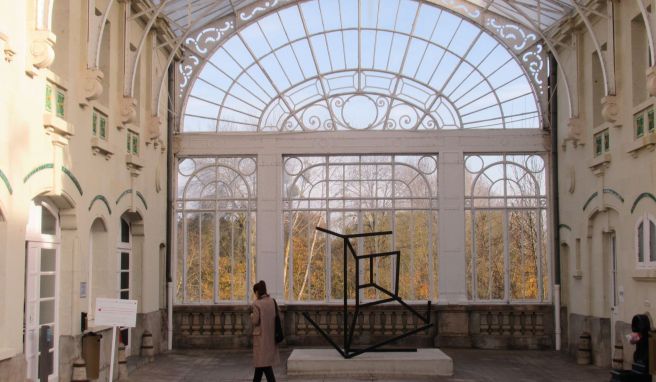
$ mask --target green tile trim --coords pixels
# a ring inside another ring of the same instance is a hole
[[[559,224],[559,229],[562,228],[564,228],[570,231],[572,231],[571,227],[566,224]]]
[[[92,200],[89,206],[88,210],[90,211],[94,203],[99,200],[104,203],[110,215],[112,214],[112,212],[108,201],[106,197],[102,195],[96,195]]]
[[[62,170],[69,178],[74,184],[82,197],[83,194],[83,191],[81,186],[78,180],[71,171],[64,166],[62,166]]]
[[[45,163],[32,169],[23,179],[23,183],[25,183],[35,174],[43,170],[48,169],[52,169],[53,167],[53,163]]]
[[[138,190],[136,193],[139,198],[140,198],[146,209],[147,211],[148,207],[148,206],[144,196]]]
[[[2,170],[0,170],[0,178],[3,182],[8,190],[9,194],[11,195],[13,194],[13,190],[11,186],[9,181],[6,176]]]
[[[624,199],[619,193],[612,189],[608,188],[604,188],[603,191],[604,194],[610,194],[616,197],[623,203],[624,203]]]
[[[633,203],[631,210],[631,213],[633,213],[636,207],[640,200],[647,198],[652,199],[655,203],[656,201],[656,196],[648,192],[643,192],[645,193],[642,193],[637,197]]]
[[[46,169],[53,169],[53,163],[46,163],[32,169],[23,179],[23,183],[26,183],[31,177],[37,173]],[[69,169],[64,166],[61,167],[63,173],[67,175],[74,184],[80,194],[83,195],[83,191],[80,183],[73,173]]]
[[[126,190],[122,192],[119,196],[116,201],[117,206],[118,204],[122,198],[128,194],[130,194],[134,191],[131,189],[126,189]],[[148,206],[144,196],[143,195],[143,194],[138,191],[136,191],[136,194],[142,202],[147,211],[148,207]]]
[[[134,191],[131,189],[126,189],[126,190],[122,192],[119,196],[116,201],[116,205],[118,205],[121,199],[128,194],[132,193]]]
[[[594,198],[598,196],[598,192],[594,192],[594,193],[590,195],[590,196],[587,200],[583,206],[583,211],[585,211],[588,206],[592,201]]]

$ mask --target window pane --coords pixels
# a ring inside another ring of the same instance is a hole
[[[126,252],[122,252],[121,255],[121,270],[129,270],[129,260],[130,254]]]
[[[129,287],[129,272],[122,272],[120,276],[120,289],[128,289]]]
[[[650,220],[649,224],[650,228],[649,243],[649,247],[650,261],[652,262],[656,261],[656,226],[654,222]]]
[[[40,309],[39,314],[39,324],[43,325],[44,324],[54,323],[55,309],[55,300],[48,300],[46,301],[41,301],[39,309]]]
[[[638,262],[644,262],[644,234],[643,230],[644,224],[645,223],[641,222],[638,227],[638,240],[637,238],[638,244]]]
[[[48,209],[42,206],[41,209],[41,233],[45,235],[56,235],[56,217],[52,215]]]
[[[121,291],[120,294],[120,299],[129,299],[129,291]]]
[[[56,113],[58,117],[63,118],[64,116],[64,109],[65,105],[64,104],[65,98],[65,94],[61,91],[58,90],[56,93]]]
[[[56,249],[49,249],[41,248],[41,272],[54,272],[56,269]]]
[[[42,275],[40,278],[40,298],[48,298],[55,297],[55,275]]]
[[[129,243],[130,241],[130,228],[129,224],[125,219],[121,219],[121,242],[125,243]]]

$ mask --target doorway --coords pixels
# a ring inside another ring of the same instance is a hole
[[[58,215],[56,210],[44,202],[36,202],[31,206],[27,229],[26,258],[25,329],[25,353],[27,364],[27,376],[29,380],[44,381],[58,380],[58,344],[59,340],[58,311],[58,304],[60,241],[60,231]]]

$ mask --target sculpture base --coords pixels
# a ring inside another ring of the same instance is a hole
[[[287,376],[342,377],[349,376],[387,377],[392,376],[418,377],[447,376],[453,376],[453,362],[451,358],[439,349],[419,349],[415,352],[373,352],[365,353],[350,359],[344,359],[335,349],[294,349],[287,361]]]

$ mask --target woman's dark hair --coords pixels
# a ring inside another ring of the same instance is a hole
[[[266,283],[262,280],[260,280],[260,281],[255,284],[254,284],[253,288],[254,294],[255,292],[258,296],[262,296],[267,294],[267,292]]]

